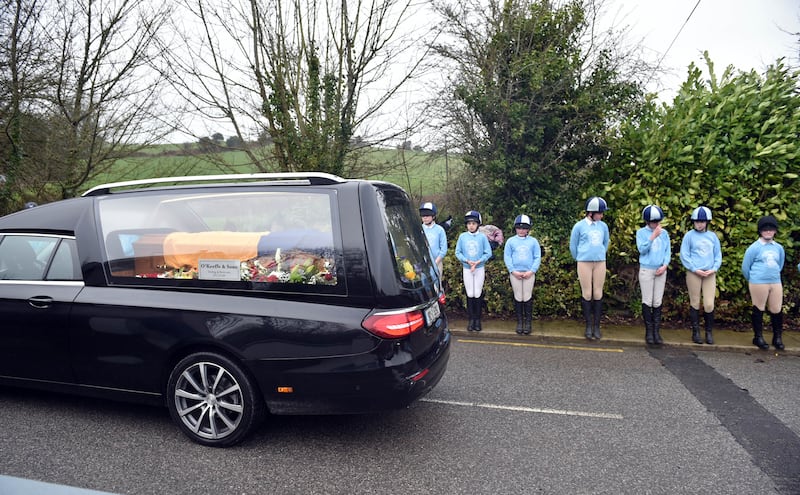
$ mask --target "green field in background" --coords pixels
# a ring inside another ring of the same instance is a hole
[[[108,171],[97,176],[86,188],[105,183],[161,177],[242,173],[254,173],[258,171],[243,151],[225,151],[212,155],[190,155],[164,154],[165,151],[180,150],[180,145],[160,145],[144,151],[137,157],[121,159]],[[361,162],[382,169],[379,173],[354,178],[381,180],[397,184],[413,195],[418,197],[439,194],[444,191],[449,176],[451,177],[463,167],[463,161],[456,155],[434,155],[420,151],[385,149],[375,149],[358,158]]]

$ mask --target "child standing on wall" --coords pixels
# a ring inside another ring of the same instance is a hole
[[[541,250],[538,240],[529,235],[532,224],[531,219],[528,215],[521,214],[516,217],[514,223],[515,235],[506,242],[504,249],[504,261],[510,275],[510,282],[512,287],[515,303],[515,311],[517,315],[517,322],[516,333],[527,335],[531,333],[532,308],[533,304],[532,296],[535,280],[535,275],[539,268],[541,261]]]
[[[465,215],[466,232],[461,233],[458,238],[455,251],[456,258],[462,263],[463,271],[463,279],[467,300],[467,311],[469,321],[467,331],[481,331],[482,290],[485,278],[485,263],[491,257],[492,251],[487,237],[478,231],[481,221],[481,216],[478,211],[470,210]]]

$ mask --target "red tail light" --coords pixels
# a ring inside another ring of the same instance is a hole
[[[446,303],[446,297],[444,292],[441,292],[438,298],[439,303],[443,305],[443,307]]]
[[[406,336],[421,328],[425,325],[424,316],[422,312],[418,310],[414,310],[401,313],[391,314],[377,314],[367,317],[363,323],[363,327],[368,331],[382,338],[401,338]]]

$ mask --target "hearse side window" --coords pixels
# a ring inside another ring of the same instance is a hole
[[[62,240],[60,237],[29,235],[5,235],[0,242],[0,279],[7,280],[23,280],[40,281],[44,279],[45,271],[52,255]],[[50,272],[56,274],[69,272],[69,277],[56,276],[55,278],[48,277],[47,280],[74,280],[76,256],[69,255],[69,251],[65,251],[69,256],[56,256],[51,264]],[[74,240],[69,239],[72,244],[72,252],[74,252]]]
[[[77,248],[75,240],[66,238],[61,240],[57,248],[45,278],[47,280],[82,280],[82,276],[80,268],[80,264],[77,253]]]
[[[334,196],[327,192],[294,191],[226,192],[177,192],[106,198],[100,199],[98,207],[110,276],[143,279],[181,279],[202,281],[248,283],[258,288],[297,286],[337,286],[337,266],[341,264],[340,242],[334,234]]]
[[[401,193],[393,191],[384,191],[378,196],[385,205],[382,209],[389,238],[389,242],[395,262],[395,270],[402,287],[413,288],[429,284],[432,280],[437,278],[435,266],[430,258],[428,244],[422,231],[418,213],[412,209],[407,197]]]

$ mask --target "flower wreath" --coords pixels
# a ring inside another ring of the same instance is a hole
[[[293,251],[284,256],[279,247],[273,256],[261,256],[240,262],[240,277],[242,281],[278,283],[290,283],[335,285],[337,281],[333,261],[329,258],[315,255],[300,251]],[[187,266],[173,268],[162,265],[157,267],[163,271],[152,273],[137,274],[138,278],[189,279],[198,279],[199,275],[196,267]]]
[[[275,252],[274,257],[264,256],[242,261],[240,269],[242,280],[257,282],[314,284],[333,285],[337,284],[333,261],[328,258],[315,255],[300,251],[290,252],[287,256],[282,255],[280,247]]]

